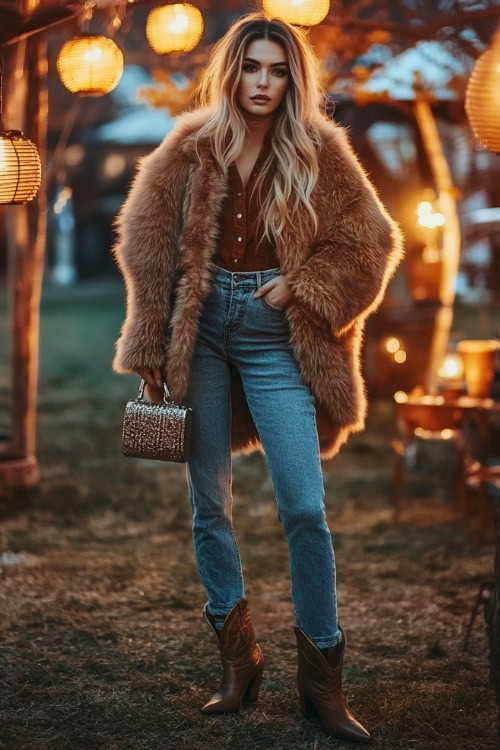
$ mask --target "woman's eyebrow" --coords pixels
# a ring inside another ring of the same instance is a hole
[[[289,66],[287,62],[283,61],[283,62],[272,63],[271,66],[272,67],[283,65]],[[260,64],[260,62],[254,59],[249,57],[246,57],[242,59],[245,61],[249,61],[258,64]]]

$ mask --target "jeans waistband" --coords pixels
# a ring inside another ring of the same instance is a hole
[[[256,289],[281,272],[281,267],[269,269],[253,271],[238,271],[232,272],[224,268],[218,266],[214,263],[212,263],[214,270],[214,278],[216,283],[230,288],[234,286],[256,287]]]

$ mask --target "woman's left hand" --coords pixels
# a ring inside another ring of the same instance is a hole
[[[288,286],[285,276],[281,275],[278,275],[260,286],[254,295],[254,298],[265,296],[269,303],[274,306],[280,308],[285,308],[293,293],[291,289]]]

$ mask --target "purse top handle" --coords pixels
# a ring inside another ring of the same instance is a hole
[[[163,401],[165,404],[174,403],[169,391],[167,384],[164,380],[163,383],[164,392],[163,397]],[[141,382],[139,388],[137,400],[142,402],[143,398],[146,381],[141,377]]]

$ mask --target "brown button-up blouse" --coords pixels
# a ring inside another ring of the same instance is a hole
[[[245,186],[244,186],[235,162],[230,164],[228,170],[229,191],[222,204],[219,219],[219,240],[218,251],[214,259],[215,264],[230,271],[251,271],[277,268],[281,265],[275,249],[275,244],[264,237],[257,248],[263,230],[263,226],[257,188],[250,201],[253,186],[263,163],[271,151],[272,126],[266,131],[262,146],[252,171]],[[271,169],[261,189],[264,198],[274,178]]]

